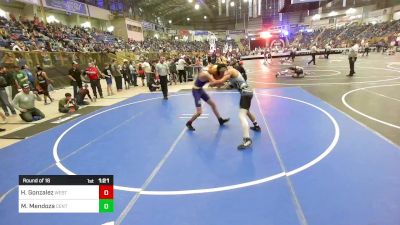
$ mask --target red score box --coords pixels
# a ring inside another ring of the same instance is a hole
[[[114,191],[113,185],[100,185],[99,188],[99,199],[113,199],[113,189]]]

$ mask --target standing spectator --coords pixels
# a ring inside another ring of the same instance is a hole
[[[121,72],[123,76],[124,80],[125,89],[129,89],[130,87],[130,72],[128,62],[128,60],[124,59],[122,67]]]
[[[29,86],[29,81],[28,77],[18,66],[14,66],[15,72],[14,79],[15,85],[17,89],[17,90],[21,89],[24,84],[28,84]]]
[[[106,63],[105,66],[103,73],[105,77],[107,85],[107,92],[108,96],[114,95],[114,94],[112,90],[112,74],[111,70],[110,65]]]
[[[48,104],[47,99],[48,97],[50,101],[53,102],[53,99],[50,97],[48,89],[48,86],[50,82],[47,75],[39,65],[37,65],[37,70],[36,77],[37,87],[38,85],[42,94],[43,92],[44,98],[44,102],[46,106]]]
[[[187,80],[186,75],[185,68],[186,62],[183,57],[183,55],[177,62],[177,69],[179,77],[179,81],[182,85],[182,81],[184,81],[186,83]]]
[[[97,68],[93,63],[89,63],[88,66],[88,68],[86,70],[86,74],[88,75],[93,93],[95,98],[97,98],[97,91],[99,92],[100,98],[103,98],[103,95],[100,80],[100,73]]]
[[[78,90],[83,87],[82,86],[81,70],[79,68],[79,64],[75,61],[73,61],[72,66],[72,67],[69,71],[68,76],[71,81],[71,85],[73,86],[73,91],[74,97],[75,99],[77,98]]]
[[[369,55],[370,47],[369,49],[369,44],[367,41],[364,45],[364,50],[362,56],[364,56],[365,52],[367,57]]]
[[[317,48],[315,44],[311,47],[311,53],[312,59],[308,62],[308,66],[312,61],[314,66],[315,64],[316,66],[316,56]]]
[[[328,44],[330,43],[326,44],[325,49],[325,56],[326,54],[325,58],[328,59],[329,59],[330,52],[331,50],[331,46]]]
[[[6,89],[9,85],[9,83],[7,81],[7,71],[5,67],[4,66],[0,66],[0,103],[6,116],[9,116],[10,114],[8,110],[9,109],[14,116],[16,113],[15,109],[14,108],[10,103],[8,97],[8,93],[7,95]]]
[[[177,60],[171,59],[170,63],[169,63],[170,79],[170,85],[172,85],[172,83],[175,83],[176,86],[177,82],[177,68],[176,64]]]
[[[195,62],[194,67],[195,65],[194,70],[195,76],[197,77],[201,71],[202,67],[202,63],[200,58],[199,57],[195,57]]]
[[[28,65],[25,65],[21,67],[21,71],[27,76],[28,80],[31,90],[35,90],[35,79],[32,73],[29,69]]]
[[[119,67],[115,59],[112,60],[111,68],[112,76],[113,74],[116,84],[117,92],[123,91],[122,90],[122,75],[119,69]]]
[[[86,96],[87,95],[91,101],[91,102],[95,101],[93,100],[88,89],[88,85],[86,84],[85,83],[81,89],[80,87],[80,90],[78,92],[77,104],[80,105],[89,105],[89,102],[85,101],[84,100]]]
[[[167,100],[168,98],[168,80],[169,68],[167,64],[165,62],[165,58],[163,57],[161,57],[159,62],[160,63],[156,64],[156,77],[159,77],[160,81],[161,89],[163,93],[164,99]]]
[[[73,96],[69,93],[66,93],[65,96],[65,98],[60,99],[59,102],[59,112],[62,113],[72,113],[78,110],[79,108],[79,107],[76,103],[74,99],[70,98]]]
[[[138,69],[137,69],[139,77],[141,78],[143,88],[145,85],[145,72],[143,68],[142,63],[139,63],[138,65]]]
[[[348,55],[350,67],[350,73],[346,76],[353,76],[355,73],[355,68],[354,70],[355,63],[357,59],[357,55],[359,48],[359,44],[358,46],[357,42],[352,43],[355,44],[350,48],[349,53],[349,57]]]
[[[129,68],[130,73],[131,77],[131,83],[134,87],[138,86],[137,83],[137,75],[135,67],[134,61],[130,61]]]
[[[22,120],[26,121],[27,122],[31,122],[35,120],[39,120],[44,118],[45,116],[39,109],[35,108],[35,100],[40,100],[40,98],[31,91],[30,90],[29,84],[24,84],[22,88],[22,91],[15,96],[13,100],[13,104],[16,109],[21,112],[20,116]]]
[[[146,83],[148,84],[150,79],[150,75],[153,74],[151,65],[150,64],[148,61],[149,60],[144,60],[144,63],[143,61],[142,66],[144,70],[146,79]]]

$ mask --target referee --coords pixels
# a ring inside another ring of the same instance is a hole
[[[165,100],[168,100],[168,80],[169,68],[167,64],[163,62],[165,62],[165,57],[161,57],[159,62],[156,66],[156,76],[159,77],[160,81],[161,88]]]

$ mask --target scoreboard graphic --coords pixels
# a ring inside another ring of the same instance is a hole
[[[19,175],[19,212],[22,213],[109,213],[114,211],[114,196],[113,175],[48,175]]]

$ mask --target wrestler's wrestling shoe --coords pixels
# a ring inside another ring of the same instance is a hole
[[[188,130],[193,131],[195,131],[195,129],[189,121],[188,123],[187,121],[186,126],[188,129]]]
[[[231,119],[230,118],[222,119],[224,118],[220,118],[218,119],[220,126],[225,125],[223,124],[227,122]]]
[[[261,131],[261,129],[259,125],[254,126],[249,128],[254,131],[259,132]]]
[[[252,145],[252,141],[251,138],[243,138],[243,143],[241,144],[237,147],[239,151],[240,150],[244,150],[248,148]]]

